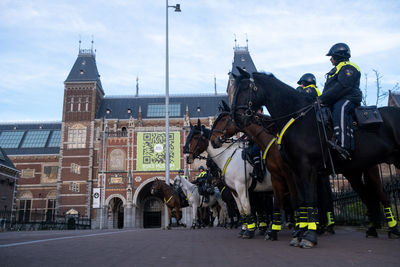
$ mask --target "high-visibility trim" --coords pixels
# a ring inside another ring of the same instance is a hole
[[[230,156],[224,166],[222,174],[222,176],[225,176],[225,174],[227,167],[230,162],[232,158]]]
[[[221,195],[224,190],[225,190],[226,186],[224,186],[221,191],[220,193]]]
[[[171,196],[167,201],[164,197],[164,203],[166,204],[171,200],[173,196]]]
[[[317,228],[317,224],[314,222],[309,222],[308,225],[308,230],[316,230]]]
[[[317,91],[317,96],[320,96],[321,94],[321,93],[317,87],[313,84],[306,86],[302,89],[305,90],[306,90],[306,89],[311,87],[311,88],[315,89],[316,93]]]
[[[259,227],[267,227],[267,223],[265,222],[260,222],[259,225]]]
[[[335,224],[334,218],[333,217],[333,213],[331,212],[327,212],[327,219],[328,221],[327,226],[329,226]]]
[[[276,230],[279,231],[281,230],[281,225],[272,224],[272,228],[271,226],[272,230]]]
[[[252,224],[248,224],[247,227],[249,230],[255,229],[256,225],[255,223],[250,223]]]
[[[308,223],[306,222],[300,222],[298,226],[300,227],[298,228],[304,228],[308,226]]]
[[[385,209],[385,216],[389,227],[391,228],[397,225],[397,221],[395,220],[394,216],[390,207],[386,208]]]
[[[275,136],[269,143],[265,150],[263,155],[263,159],[265,160],[268,152],[270,148],[277,139]]]
[[[336,67],[336,72],[333,74],[328,76],[328,78],[330,78],[338,74],[338,73],[342,67],[346,65],[350,65],[357,69],[357,71],[361,72],[360,71],[360,68],[355,64],[351,62],[347,61],[342,61],[344,62],[340,62]]]
[[[295,120],[294,118],[291,118],[286,124],[283,128],[279,135],[279,137],[277,143],[279,145],[281,144],[283,136],[284,135],[286,131],[291,125]]]

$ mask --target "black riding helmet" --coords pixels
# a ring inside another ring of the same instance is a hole
[[[184,170],[183,169],[179,169],[178,172],[178,174],[184,174]]]
[[[351,56],[351,54],[350,49],[348,45],[344,43],[338,43],[334,45],[333,45],[329,51],[326,55],[327,56],[331,56],[335,58],[333,59],[344,59],[348,60]]]
[[[316,85],[316,79],[314,75],[310,73],[305,73],[307,74],[302,75],[298,82],[297,83],[297,84],[302,85],[302,84],[306,86],[313,84]]]
[[[198,169],[198,171],[202,171],[200,170],[204,171],[205,170],[204,166],[200,166]]]

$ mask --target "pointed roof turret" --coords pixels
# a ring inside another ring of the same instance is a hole
[[[80,49],[79,52],[78,57],[73,66],[65,82],[75,82],[96,81],[102,90],[101,82],[96,63],[95,54],[92,49]]]
[[[236,38],[235,38],[234,57],[232,64],[232,68],[230,72],[229,73],[229,78],[227,87],[227,91],[229,99],[229,104],[231,104],[233,99],[234,92],[233,91],[233,83],[234,79],[232,75],[232,73],[237,76],[241,75],[237,69],[237,67],[239,67],[246,70],[246,71],[250,73],[257,72],[257,70],[248,50],[248,41],[246,37],[246,46],[240,47],[242,46],[238,46],[236,42]]]

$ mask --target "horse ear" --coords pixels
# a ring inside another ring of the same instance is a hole
[[[200,127],[201,127],[201,123],[199,118],[198,121],[197,126]]]
[[[230,108],[228,104],[223,100],[222,99],[221,103],[222,101],[223,111],[230,112]]]
[[[240,74],[246,78],[250,78],[250,74],[245,70],[239,67],[237,67],[238,70]]]

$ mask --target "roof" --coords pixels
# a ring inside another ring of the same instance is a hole
[[[400,107],[400,95],[399,93],[395,93],[390,91],[389,96],[389,105],[392,103],[390,103],[392,99],[392,102],[395,106]]]
[[[7,167],[16,171],[18,171],[15,167],[14,165],[8,157],[5,151],[0,147],[0,165],[6,166]]]
[[[59,154],[60,146],[61,122],[31,122],[27,123],[0,123],[0,145],[7,155],[16,155]]]
[[[239,70],[238,72],[237,67],[239,67],[246,70],[246,71],[250,73],[257,72],[257,70],[252,59],[248,50],[248,47],[235,47],[234,50],[234,59],[232,63],[232,67],[231,72],[236,75],[240,75]]]
[[[81,49],[75,62],[65,82],[83,82],[87,81],[91,82],[94,81],[98,83],[101,89],[102,89],[100,78],[98,71],[96,62],[95,55],[92,50],[85,50]]]
[[[138,118],[139,108],[140,106],[142,113],[142,119],[146,119],[165,118],[165,96],[121,96],[119,97],[106,97],[102,99],[99,110],[96,115],[96,119],[104,118],[113,119],[129,119],[131,115],[134,119]],[[186,107],[188,107],[189,117],[205,117],[214,116],[218,111],[218,107],[221,100],[227,101],[229,97],[225,94],[211,94],[209,95],[191,95],[169,96],[169,112],[171,118],[183,118],[186,111]],[[154,108],[158,108],[158,113],[152,112]],[[196,111],[199,106],[200,112]]]

